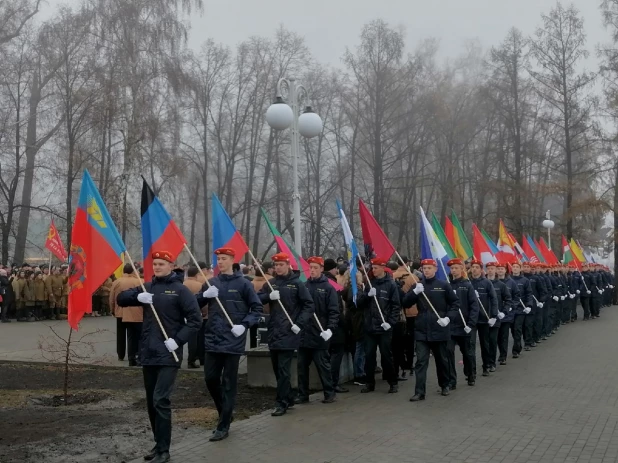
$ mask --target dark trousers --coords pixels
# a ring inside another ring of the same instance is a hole
[[[204,347],[205,349],[204,339],[205,327],[208,320],[204,319],[199,330],[191,337],[188,343],[188,362],[191,363],[195,362],[199,360],[200,364],[203,365],[205,364],[205,354]]]
[[[294,399],[291,383],[291,365],[294,355],[294,350],[270,350],[270,355],[274,373],[277,381],[276,400],[276,407],[280,407],[286,409],[289,405],[293,405]]]
[[[433,342],[416,340],[416,354],[417,358],[415,366],[415,374],[416,378],[415,393],[424,397],[426,393],[426,387],[427,371],[429,363],[430,351],[432,352],[434,357],[439,385],[442,388],[447,387],[449,383],[448,349],[447,345],[448,341],[441,341]]]
[[[8,301],[4,300],[0,303],[0,319],[3,320],[7,320],[8,318],[8,313],[9,305]],[[8,296],[4,295],[3,298],[4,299]]]
[[[577,320],[577,302],[579,298],[576,296],[575,298],[571,300],[570,313],[570,320],[572,321]]]
[[[544,304],[543,308],[541,309],[542,313],[541,337],[547,337],[551,332],[551,303],[548,299]]]
[[[333,388],[337,388],[339,385],[340,372],[342,361],[346,352],[345,351],[345,344],[331,344],[329,347],[331,369],[331,373]]]
[[[496,362],[498,347],[498,339],[500,328],[500,326],[493,325],[495,326],[489,328],[489,351],[490,367],[496,367]]]
[[[458,346],[462,355],[464,375],[467,378],[475,376],[475,356],[472,349],[471,336],[451,336],[451,340],[447,344],[449,372],[448,370],[449,388],[457,385],[457,375],[455,357],[455,347]]]
[[[220,353],[208,352],[205,357],[204,370],[206,386],[213,399],[219,415],[219,421],[217,426],[217,430],[222,431],[228,431],[229,429],[234,409],[237,392],[238,372],[240,355]]]
[[[414,366],[415,344],[415,337],[414,333],[415,329],[415,323],[416,317],[407,317],[406,320],[406,326],[405,349],[405,355],[406,359],[405,364],[402,368],[412,371]]]
[[[126,340],[127,336],[126,327],[126,323],[122,322],[122,318],[116,318],[117,340],[117,354],[119,360],[124,360],[126,353],[126,348],[127,344]]]
[[[591,298],[591,315],[594,316],[599,316],[600,312],[601,304],[601,295],[599,295]]]
[[[509,335],[512,323],[510,322],[506,322],[502,321],[499,329],[498,338],[499,358],[500,362],[506,360],[508,353],[508,347]]]
[[[558,300],[560,301],[555,302],[555,307],[554,311],[553,324],[554,329],[558,328],[560,326],[562,317],[562,306],[563,300]]]
[[[143,366],[143,372],[144,384],[146,391],[146,397],[149,417],[156,445],[156,450],[158,453],[169,452],[171,440],[172,425],[171,414],[171,403],[170,398],[178,371],[178,367],[164,366]]]
[[[521,353],[522,349],[522,343],[523,329],[525,314],[516,314],[513,322],[511,326],[511,331],[513,339],[513,345],[512,352],[517,354]]]
[[[482,366],[483,370],[488,369],[492,364],[489,345],[490,343],[490,328],[488,324],[477,324],[475,330],[471,333],[474,334],[474,331],[478,332],[478,337],[481,350]],[[473,337],[475,338],[471,338],[473,355],[476,356],[476,336]],[[476,377],[476,360],[475,362],[474,374]]]
[[[525,346],[531,346],[533,342],[535,342],[534,334],[535,312],[528,314],[524,315],[523,328],[523,335]],[[539,310],[538,308],[534,310]]]
[[[331,370],[330,357],[329,353],[327,349],[313,349],[300,347],[298,351],[298,361],[297,365],[298,381],[298,397],[302,400],[308,400],[309,396],[309,372],[312,361],[315,363],[322,386],[325,399],[332,398],[335,394],[334,390]]]
[[[534,310],[533,315],[532,313],[533,319],[533,323],[532,334],[534,342],[538,342],[542,336],[543,322],[544,313],[543,312],[545,304],[543,308],[537,306]]]
[[[393,357],[393,366],[395,375],[399,376],[400,370],[405,370],[406,360],[406,324],[402,322],[394,324],[391,345],[391,349]]]
[[[128,358],[129,362],[139,362],[139,345],[141,336],[142,326],[142,322],[123,322],[126,331],[128,343]]]
[[[561,301],[562,307],[562,311],[561,322],[564,323],[570,321],[571,308],[571,304],[572,300],[567,294],[567,298],[563,301]]]
[[[590,305],[591,298],[587,297],[581,297],[581,302],[584,314],[584,318],[585,320],[589,319],[591,314]]]
[[[371,333],[364,336],[365,354],[365,372],[367,385],[375,386],[375,377],[377,350],[379,346],[381,358],[381,363],[384,378],[390,385],[397,384],[398,380],[398,376],[394,369],[393,360],[393,355],[391,350],[392,336],[391,329],[390,331],[379,334]]]

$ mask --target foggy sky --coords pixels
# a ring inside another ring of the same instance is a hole
[[[550,8],[556,4],[556,0],[326,0],[300,1],[278,0],[204,0],[204,12],[202,16],[193,15],[190,37],[190,47],[197,49],[206,39],[211,38],[232,47],[252,35],[271,36],[280,24],[304,37],[311,52],[320,62],[339,67],[346,47],[354,48],[358,42],[361,26],[375,18],[382,18],[394,26],[403,26],[406,31],[407,50],[411,52],[422,39],[433,37],[440,39],[440,57],[453,59],[463,51],[463,41],[477,38],[484,49],[498,45],[504,38],[509,28],[514,26],[531,35],[541,22],[539,14],[549,12]],[[596,67],[595,46],[608,40],[609,35],[603,26],[599,8],[600,0],[576,0],[562,3],[566,7],[572,3],[583,13],[591,58],[587,67],[591,70]],[[77,0],[49,0],[41,19],[48,17],[60,3],[77,4]]]

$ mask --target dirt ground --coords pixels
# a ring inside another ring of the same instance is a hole
[[[45,461],[46,463],[119,462],[134,459],[152,447],[153,443],[145,406],[141,369],[93,367],[74,367],[71,372],[69,405],[65,406],[62,395],[63,371],[61,366],[40,364],[0,363],[0,463]],[[206,391],[202,373],[191,371],[181,370],[176,381],[176,389],[172,397],[174,428],[173,441],[178,443],[188,436],[208,432],[215,426],[217,415],[211,397]],[[235,420],[241,420],[273,407],[274,390],[248,387],[245,375],[240,375]]]

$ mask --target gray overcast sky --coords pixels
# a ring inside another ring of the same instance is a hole
[[[372,19],[383,18],[392,25],[405,27],[408,50],[413,50],[419,41],[428,37],[440,38],[441,44],[441,57],[455,57],[463,50],[462,44],[465,39],[477,38],[485,49],[502,41],[510,27],[515,26],[530,35],[540,23],[540,13],[549,11],[556,1],[549,0],[313,0],[308,2],[284,0],[204,0],[204,12],[202,17],[195,15],[192,21],[190,43],[195,49],[209,37],[219,42],[232,46],[252,35],[271,36],[280,23],[305,37],[307,43],[314,56],[323,63],[339,66],[346,46],[353,48],[357,44],[361,27]],[[609,36],[603,26],[599,8],[600,0],[574,0],[562,3],[565,7],[572,3],[583,13],[588,39],[588,50],[594,55],[595,45],[607,41]],[[72,4],[71,0],[49,0],[43,17],[48,16],[57,5],[63,3]],[[591,57],[590,68],[596,61],[595,57]]]

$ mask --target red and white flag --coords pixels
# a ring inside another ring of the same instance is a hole
[[[60,260],[63,262],[67,261],[68,256],[53,220],[52,219],[45,244],[45,248],[46,248],[51,252]]]

